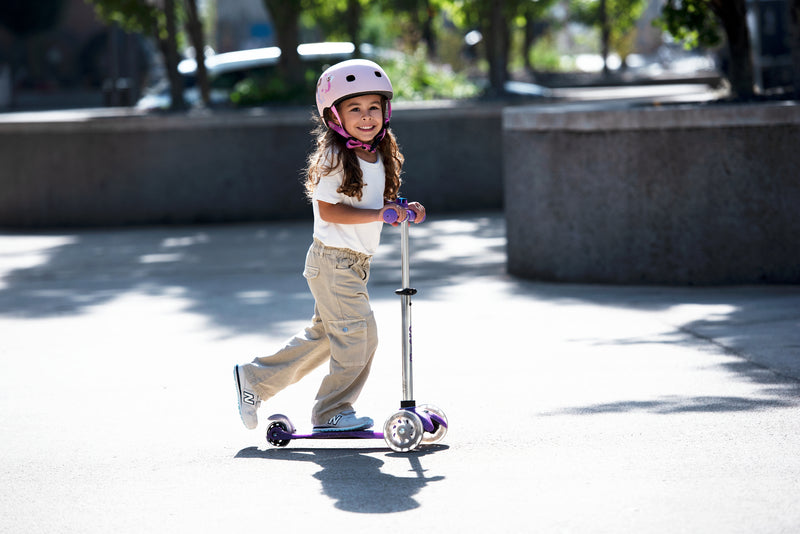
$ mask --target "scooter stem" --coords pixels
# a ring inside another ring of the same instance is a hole
[[[415,406],[413,390],[413,370],[411,312],[411,296],[416,294],[416,289],[410,288],[409,234],[409,222],[407,217],[401,224],[401,267],[402,289],[398,289],[395,293],[401,296],[402,318],[402,384],[403,394],[401,408],[409,408]],[[398,202],[407,207],[407,199],[398,199]]]

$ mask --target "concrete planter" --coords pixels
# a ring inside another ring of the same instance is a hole
[[[505,201],[508,231],[508,269],[513,274],[537,279],[571,282],[678,284],[800,283],[800,105],[776,103],[766,104],[604,108],[582,105],[553,108],[508,108],[503,113]]]
[[[311,107],[298,109],[241,111],[194,115],[140,116],[114,111],[87,113],[26,114],[22,117],[0,116],[0,227],[93,226],[296,219],[311,219],[311,209],[304,197],[302,172],[312,145]],[[501,209],[502,200],[501,106],[448,106],[440,103],[431,107],[396,105],[392,124],[406,159],[403,194],[423,202],[431,215],[455,211]]]

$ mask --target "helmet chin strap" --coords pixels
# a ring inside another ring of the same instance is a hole
[[[360,148],[372,153],[376,152],[378,146],[384,137],[389,126],[391,115],[391,102],[387,100],[387,116],[381,129],[371,142],[367,143],[354,138],[341,126],[342,122],[335,105],[330,108],[338,122],[328,121],[328,127],[335,131],[347,140],[346,146],[351,149]]]

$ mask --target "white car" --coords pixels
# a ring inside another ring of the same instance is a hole
[[[273,76],[281,54],[280,48],[275,47],[262,48],[230,52],[206,56],[205,61],[209,79],[210,100],[211,106],[224,106],[230,104],[230,96],[236,84],[244,79],[254,77],[264,79]],[[301,43],[297,49],[302,61],[317,65],[322,73],[322,64],[333,63],[353,57],[355,46],[348,42]],[[144,95],[136,104],[136,108],[145,110],[169,109],[171,101],[168,80],[163,79],[146,91]],[[199,88],[196,83],[196,61],[192,58],[183,60],[177,65],[184,82],[184,98],[188,106],[196,105],[201,100]],[[373,55],[373,46],[365,44],[359,48],[363,56]]]

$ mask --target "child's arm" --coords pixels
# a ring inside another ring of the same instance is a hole
[[[360,224],[374,222],[378,221],[383,222],[383,212],[387,209],[386,205],[383,209],[362,209],[339,203],[333,204],[318,200],[319,210],[320,217],[326,222],[338,224]]]
[[[360,224],[379,221],[383,223],[383,213],[388,209],[393,209],[399,212],[399,218],[398,222],[405,220],[406,216],[405,210],[394,204],[387,204],[381,209],[362,209],[339,203],[333,204],[318,200],[319,210],[320,217],[326,222],[338,224]],[[425,209],[418,203],[411,203],[408,208],[413,209],[418,216],[417,221],[421,221],[424,217]]]

